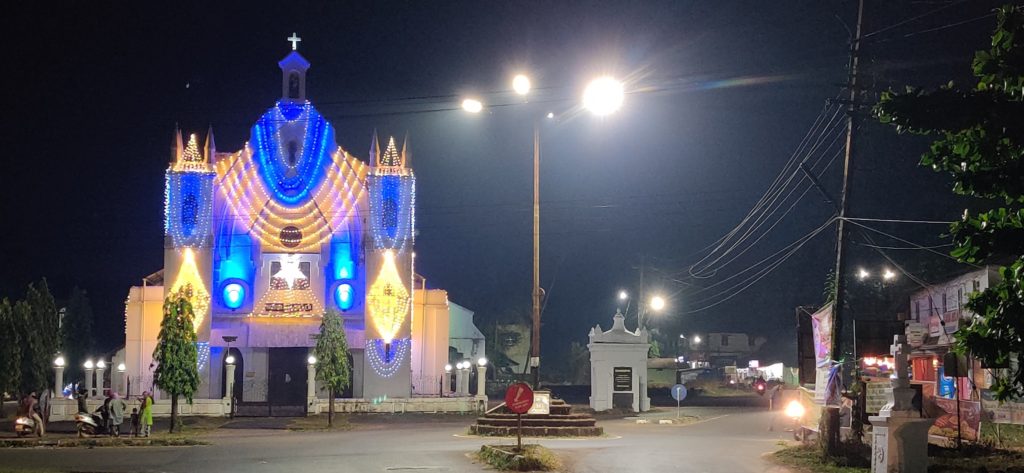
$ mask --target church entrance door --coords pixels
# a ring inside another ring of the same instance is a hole
[[[293,348],[270,348],[268,363],[268,394],[267,398],[270,416],[306,416],[307,368],[307,361],[309,349],[305,347]]]

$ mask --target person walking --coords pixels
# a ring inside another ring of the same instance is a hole
[[[149,437],[153,422],[152,411],[153,399],[149,391],[145,391],[141,400],[140,418],[140,422],[142,429],[143,437]]]
[[[119,437],[120,426],[124,420],[124,415],[128,405],[121,399],[117,393],[112,393],[109,407],[112,433],[115,437]]]

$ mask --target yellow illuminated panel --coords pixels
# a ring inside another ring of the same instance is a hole
[[[210,303],[210,293],[206,288],[198,269],[195,259],[195,255],[192,248],[185,248],[182,253],[182,262],[174,283],[171,288],[171,292],[176,292],[186,285],[191,285],[192,290],[190,297],[190,301],[193,307],[194,315],[194,328],[198,331],[208,314]]]
[[[367,295],[366,300],[369,316],[378,332],[385,343],[389,343],[393,340],[403,324],[409,308],[410,294],[404,285],[398,272],[393,251],[389,250],[384,253],[383,264]]]

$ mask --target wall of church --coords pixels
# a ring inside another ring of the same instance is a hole
[[[152,385],[152,356],[157,344],[157,340],[163,315],[164,286],[135,286],[130,288],[126,301],[125,312],[125,344],[126,372],[130,381],[132,395],[141,394],[143,389],[149,389]]]
[[[445,365],[448,361],[449,305],[446,291],[437,289],[418,289],[414,291],[412,325],[411,380],[414,394],[439,394]]]

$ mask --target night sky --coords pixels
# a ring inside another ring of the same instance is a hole
[[[791,211],[767,233],[767,224],[723,260],[745,251],[709,278],[693,278],[687,269],[708,252],[702,250],[738,224],[773,181],[827,102],[842,92],[848,57],[846,24],[853,28],[855,1],[809,0],[774,2],[460,2],[272,3],[30,2],[32,10],[7,12],[9,73],[0,193],[4,248],[0,255],[0,296],[20,298],[28,282],[46,276],[59,300],[76,284],[88,291],[97,317],[97,338],[103,348],[115,348],[123,341],[123,303],[129,286],[162,267],[163,185],[174,126],[200,134],[213,125],[218,151],[239,150],[256,118],[281,95],[278,62],[291,48],[285,38],[295,31],[302,39],[298,50],[311,62],[306,95],[335,126],[339,145],[365,160],[372,133],[409,137],[417,180],[417,270],[431,286],[447,289],[451,300],[477,311],[480,323],[511,310],[528,311],[530,300],[532,122],[542,122],[542,283],[550,295],[544,314],[543,355],[556,357],[597,323],[609,327],[620,287],[636,293],[642,260],[647,291],[669,295],[669,309],[651,321],[667,333],[724,330],[765,334],[772,352],[788,361],[795,355],[794,306],[820,304],[825,275],[834,264],[835,230],[829,227],[746,291],[704,289],[767,257],[824,223],[833,211],[814,188],[796,200],[810,182],[798,178]],[[874,35],[864,45],[865,102],[873,103],[884,88],[910,83],[935,86],[952,79],[968,81],[972,52],[986,46],[995,18],[981,18],[1000,2],[867,1],[866,34],[934,10],[941,10]],[[948,179],[916,165],[927,141],[897,135],[887,127],[865,122],[855,159],[851,214],[858,217],[951,220],[961,214],[964,203],[950,195]],[[578,103],[585,82],[602,73],[626,79],[628,94],[622,111],[601,120],[580,111]],[[941,245],[944,226],[879,224],[875,226],[921,245]],[[506,92],[515,72],[529,73],[537,90],[527,104]],[[841,157],[826,168],[821,164],[823,184],[831,195],[840,195]],[[459,101],[470,93],[495,106],[476,116],[458,110]],[[877,253],[860,247],[850,258],[873,268],[885,262]],[[913,267],[921,252],[893,251]]]

